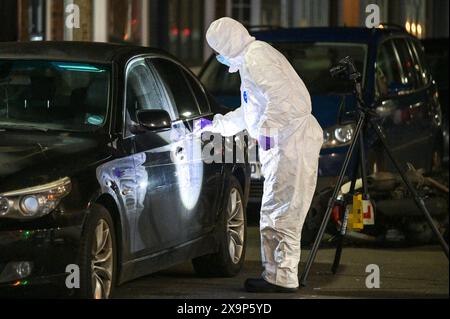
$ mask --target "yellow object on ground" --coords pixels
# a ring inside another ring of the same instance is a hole
[[[353,230],[362,230],[364,227],[363,215],[362,194],[355,194],[353,197],[353,201],[352,210],[348,217],[348,229]]]

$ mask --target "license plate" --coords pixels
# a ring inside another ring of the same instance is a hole
[[[261,169],[261,164],[259,163],[252,163],[251,166],[251,179],[260,179],[262,178]]]

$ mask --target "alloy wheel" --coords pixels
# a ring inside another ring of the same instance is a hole
[[[92,250],[91,271],[93,295],[94,299],[104,299],[109,298],[111,290],[113,274],[113,265],[114,261],[112,237],[110,228],[108,224],[104,219],[100,219],[97,224],[95,231],[95,235],[92,246]]]
[[[227,209],[227,227],[228,245],[230,257],[234,264],[238,264],[241,258],[243,252],[244,244],[245,221],[244,218],[244,208],[241,196],[239,191],[235,188],[233,188],[230,193],[229,198]]]

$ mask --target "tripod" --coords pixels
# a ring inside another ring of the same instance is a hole
[[[350,187],[350,194],[354,193],[358,171],[358,167],[360,167],[363,190],[363,194],[368,196],[367,177],[365,152],[364,137],[364,131],[370,128],[374,130],[384,150],[411,194],[417,206],[421,211],[425,217],[428,224],[438,240],[447,258],[449,257],[449,249],[446,242],[436,226],[424,202],[408,179],[389,148],[383,133],[379,125],[373,121],[374,112],[366,106],[363,99],[361,83],[361,75],[357,70],[352,59],[349,56],[340,61],[338,65],[330,70],[331,76],[343,78],[352,82],[357,101],[357,105],[358,119],[354,135],[347,153],[331,198],[328,203],[327,209],[303,271],[300,281],[301,286],[306,286],[306,282],[312,265],[315,259],[318,249],[323,237],[333,209],[344,181],[344,178],[357,146],[359,143],[359,155],[353,170],[352,179]],[[346,231],[347,209],[345,213],[342,217],[341,224],[335,257],[332,267],[333,275],[337,271],[340,261],[344,236]]]

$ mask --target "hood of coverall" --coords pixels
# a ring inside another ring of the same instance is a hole
[[[249,44],[256,39],[250,35],[246,28],[240,23],[232,18],[224,17],[212,22],[206,34],[207,41],[211,48],[231,61],[238,57]]]

